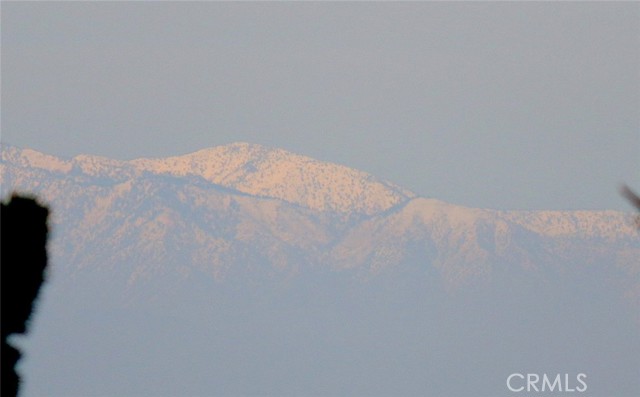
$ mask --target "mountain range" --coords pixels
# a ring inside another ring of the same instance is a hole
[[[51,207],[50,290],[44,296],[40,332],[33,349],[45,363],[33,364],[34,376],[45,378],[26,386],[34,396],[45,390],[56,395],[82,395],[96,386],[88,381],[63,382],[86,352],[74,354],[76,362],[65,365],[68,371],[49,378],[55,358],[46,354],[47,335],[60,335],[59,346],[86,338],[86,332],[109,333],[114,322],[135,323],[140,334],[155,334],[166,325],[167,317],[180,318],[179,324],[205,324],[204,318],[216,318],[236,325],[217,335],[222,339],[250,330],[266,326],[271,330],[247,338],[271,342],[254,346],[257,357],[280,357],[284,362],[292,346],[313,352],[272,369],[269,364],[230,364],[224,379],[203,383],[214,389],[187,389],[189,395],[289,394],[340,395],[394,395],[397,390],[408,394],[459,395],[504,393],[502,371],[523,369],[515,364],[552,370],[602,370],[600,384],[592,383],[591,390],[634,394],[640,387],[637,380],[628,378],[640,365],[631,352],[640,351],[638,338],[628,336],[640,331],[640,239],[631,215],[615,211],[516,211],[469,208],[418,195],[392,183],[360,171],[281,150],[248,143],[235,143],[174,157],[118,160],[84,154],[68,159],[3,144],[0,180],[3,198],[15,192],[32,194]],[[127,390],[110,384],[95,395],[180,395],[186,390],[139,384],[140,373]],[[457,351],[462,345],[489,361],[495,354],[499,361],[490,370],[469,364],[469,355]],[[466,385],[449,381],[454,371],[441,366],[450,360],[448,365],[477,372]],[[217,345],[217,353],[232,361],[244,355]],[[71,332],[60,325],[61,317],[78,326],[84,333]],[[383,339],[391,345],[383,356],[372,353]],[[616,374],[601,368],[614,362],[627,368]],[[204,369],[208,366],[195,344],[190,350]],[[335,368],[316,367],[319,357],[339,365]],[[302,363],[315,369],[317,376],[299,373]],[[328,331],[311,342],[306,338],[320,327]],[[227,379],[253,375],[251,385]],[[390,335],[401,333],[408,342],[389,342]],[[290,343],[275,342],[277,333],[289,335]],[[366,365],[343,350],[368,357]],[[429,359],[434,351],[442,355],[437,366]],[[140,322],[140,318],[156,319],[162,326],[147,328],[153,320]],[[543,330],[525,331],[532,324],[546,324]],[[297,374],[299,381],[284,381],[286,374]],[[103,354],[115,347],[92,348]],[[393,372],[404,360],[405,371]],[[102,367],[103,374],[113,372],[113,367]],[[192,307],[194,315],[185,314],[184,307]],[[135,345],[136,357],[146,357]],[[274,342],[284,350],[272,351]]]

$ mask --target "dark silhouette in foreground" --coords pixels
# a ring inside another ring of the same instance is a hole
[[[640,197],[635,193],[628,187],[626,185],[621,188],[621,192],[624,197],[639,210],[640,210]]]
[[[26,333],[27,323],[33,309],[33,305],[44,279],[44,274],[47,262],[46,245],[48,229],[47,225],[48,209],[40,205],[33,199],[13,195],[9,204],[2,203],[0,216],[1,222],[1,260],[0,289],[1,301],[0,324],[2,340],[1,353],[1,393],[3,397],[17,396],[20,379],[15,370],[16,364],[20,358],[20,352],[6,342],[9,335]]]
[[[627,186],[623,185],[620,189],[621,194],[633,205],[640,211],[640,197]],[[640,216],[639,214],[636,218],[636,224],[640,229]]]

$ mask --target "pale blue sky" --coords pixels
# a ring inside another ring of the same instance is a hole
[[[417,3],[413,2],[339,3],[184,3],[180,2],[18,3],[2,1],[2,141],[63,156],[87,153],[123,159],[175,155],[236,141],[259,143],[362,169],[424,195],[468,206],[508,209],[630,209],[615,189],[623,180],[640,189],[640,3]]]

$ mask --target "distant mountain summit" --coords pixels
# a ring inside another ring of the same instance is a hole
[[[336,164],[319,161],[279,149],[272,149],[260,145],[244,143],[234,143],[202,150],[186,155],[155,159],[142,158],[130,161],[118,161],[97,156],[79,155],[69,161],[27,149],[23,150],[10,146],[3,148],[3,163],[57,172],[68,172],[75,170],[92,177],[107,177],[119,180],[139,175],[143,172],[180,177],[197,176],[213,183],[255,196],[275,198],[314,210],[373,215],[413,198],[415,194],[394,184],[379,179],[369,174]]]
[[[369,174],[340,165],[324,162],[278,149],[271,149],[260,145],[244,143],[235,143],[227,145],[206,149],[187,155],[162,159],[140,159],[130,162],[135,168],[159,174],[165,173],[177,176],[196,175],[214,183],[256,196],[276,198],[314,210],[347,213],[361,213],[370,215],[386,210],[415,196],[415,194],[391,183],[376,178]]]

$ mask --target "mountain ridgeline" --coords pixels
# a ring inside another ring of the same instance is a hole
[[[424,197],[363,172],[276,149],[237,142],[176,157],[123,161],[87,155],[67,159],[6,145],[2,146],[1,181],[3,198],[15,191],[34,194],[51,207],[50,279],[34,329],[25,376],[25,395],[382,395],[511,395],[504,382],[510,372],[585,373],[591,395],[637,395],[640,388],[637,372],[640,361],[640,240],[631,215],[615,211],[507,211],[467,208]]]

